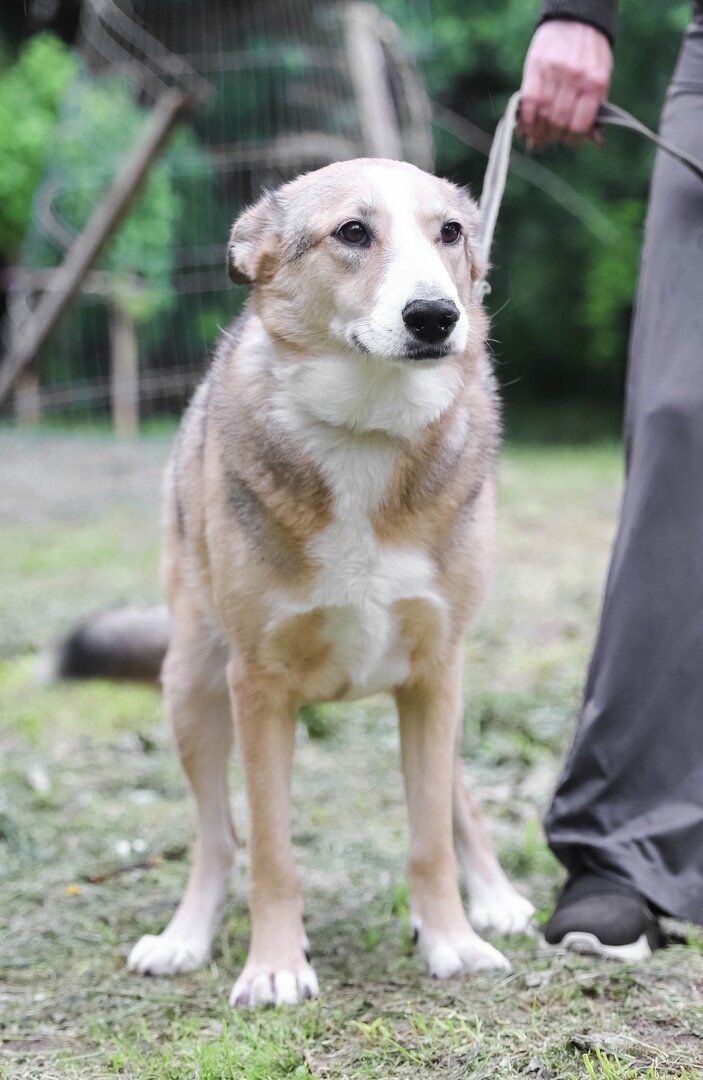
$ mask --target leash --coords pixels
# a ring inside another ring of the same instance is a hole
[[[504,113],[496,128],[489,156],[479,203],[479,248],[483,266],[488,267],[493,238],[506,184],[514,134],[519,114],[520,95],[517,91],[510,98]],[[703,182],[703,163],[691,155],[677,147],[647,127],[635,117],[620,107],[607,102],[600,107],[596,123],[626,128],[651,141],[659,148],[691,170]],[[477,284],[483,296],[490,291],[490,287],[485,278]]]

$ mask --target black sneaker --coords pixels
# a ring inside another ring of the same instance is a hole
[[[642,896],[627,886],[589,872],[569,878],[558,899],[554,912],[544,930],[544,940],[547,946],[632,962],[647,958],[663,942],[657,919]]]

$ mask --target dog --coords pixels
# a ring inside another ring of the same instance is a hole
[[[408,866],[410,923],[431,974],[440,978],[510,965],[478,932],[524,931],[534,911],[500,869],[478,807],[463,787],[456,750],[462,709],[463,636],[484,595],[493,545],[495,467],[500,411],[486,347],[487,319],[476,287],[484,272],[477,255],[477,209],[465,190],[403,162],[361,159],[328,165],[264,194],[233,225],[228,248],[229,277],[252,288],[243,315],[222,336],[211,367],[184,416],[166,478],[164,568],[171,620],[125,612],[84,628],[62,655],[63,673],[70,673],[72,652],[96,650],[116,675],[133,665],[149,669],[168,643],[162,674],[166,706],[198,807],[199,833],[187,889],[165,931],[140,938],[128,957],[130,971],[158,975],[194,970],[206,961],[225,898],[236,848],[228,798],[227,763],[236,730],[245,775],[250,819],[251,872],[249,956],[231,992],[232,1005],[289,1004],[319,995],[303,921],[302,895],[291,844],[289,790],[297,707],[304,703],[354,700],[382,690],[395,696],[410,830]],[[454,847],[471,896],[468,921],[460,897]]]

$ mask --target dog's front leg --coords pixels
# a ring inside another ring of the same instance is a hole
[[[410,826],[410,841],[408,867],[410,892],[410,918],[421,952],[434,976],[443,977],[490,968],[509,968],[507,960],[475,932],[465,916],[459,891],[452,833],[452,795],[456,728],[461,696],[462,654],[458,646],[449,662],[428,668],[396,692],[400,726],[401,752]]]
[[[318,993],[317,978],[306,957],[307,943],[303,927],[301,890],[292,852],[290,818],[290,779],[295,737],[295,714],[289,693],[283,682],[271,674],[232,662],[229,669],[230,690],[245,774],[249,811],[251,862],[251,889],[250,893],[251,939],[247,963],[232,989],[230,1000],[234,1006],[294,1004],[304,998],[315,998]]]

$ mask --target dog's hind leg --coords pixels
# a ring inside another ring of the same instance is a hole
[[[228,761],[233,739],[233,727],[226,678],[227,649],[202,622],[192,601],[181,593],[173,607],[172,635],[163,670],[164,693],[183,767],[191,783],[197,803],[198,833],[192,866],[186,890],[174,915],[162,934],[143,936],[132,949],[128,962],[129,969],[143,974],[162,975],[194,970],[207,960],[229,883],[236,845],[230,810],[227,780]]]
[[[464,873],[469,894],[469,918],[475,929],[481,933],[511,934],[529,932],[534,911],[532,904],[515,890],[499,864],[482,812],[464,784],[458,757],[455,762],[453,784],[453,808],[454,840],[457,856]]]

